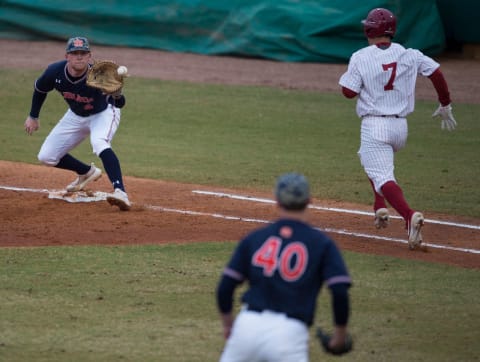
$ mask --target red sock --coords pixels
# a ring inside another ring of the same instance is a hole
[[[373,183],[371,179],[369,179],[371,185],[373,190],[375,199],[374,204],[374,211],[375,211],[381,208],[387,208],[386,201],[385,203],[385,198],[378,193],[376,191]]]
[[[410,218],[414,211],[410,208],[404,197],[403,192],[399,185],[393,181],[389,181],[383,185],[381,189],[383,194],[385,198],[391,205],[407,222]]]

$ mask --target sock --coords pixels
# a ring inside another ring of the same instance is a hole
[[[403,192],[399,185],[393,181],[389,181],[382,186],[382,192],[387,201],[391,204],[394,209],[402,216],[407,223],[414,211],[410,208],[404,197]]]
[[[69,154],[67,153],[66,155],[61,158],[59,162],[55,167],[57,168],[69,170],[73,171],[80,175],[84,175],[85,174],[91,169],[91,165],[88,165],[78,160]]]
[[[375,199],[374,202],[374,211],[375,211],[381,208],[387,208],[386,201],[385,203],[385,198],[377,192],[376,192],[373,181],[370,178],[369,180],[373,190]]]
[[[125,188],[124,188],[121,169],[119,161],[116,155],[110,147],[101,152],[99,156],[103,163],[104,168],[112,184],[114,189],[118,188],[125,192]]]

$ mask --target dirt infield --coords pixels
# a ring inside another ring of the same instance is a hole
[[[105,245],[236,240],[252,229],[276,218],[276,209],[272,204],[253,200],[245,197],[271,198],[272,194],[262,194],[252,190],[231,190],[125,177],[133,205],[132,212],[122,212],[105,202],[73,203],[48,198],[48,190],[61,189],[73,179],[71,173],[38,165],[31,165],[0,161],[0,246],[31,246],[101,244]],[[323,200],[313,200],[313,205],[324,209],[311,209],[310,221],[313,225],[323,228],[346,250],[450,264],[470,268],[480,268],[480,255],[474,249],[480,245],[480,220],[428,213],[423,235],[431,246],[429,252],[409,251],[406,245],[406,232],[401,219],[393,219],[390,228],[378,232],[373,226],[373,216],[361,214],[371,212],[370,206],[349,204]],[[337,80],[347,65],[283,63],[267,61],[168,53],[153,50],[95,47],[93,51],[97,59],[113,59],[128,66],[132,75],[172,80],[235,84],[257,84],[280,87],[338,92]],[[0,68],[42,69],[49,63],[63,57],[63,43],[47,42],[22,42],[0,39]],[[456,102],[479,103],[480,84],[471,80],[480,78],[480,62],[455,59],[442,59],[442,68],[449,82],[453,98]],[[434,91],[427,79],[418,83],[418,98],[434,99]],[[105,175],[91,187],[100,191],[110,191],[109,179]],[[238,195],[237,199],[199,193],[192,191],[205,191]]]
[[[18,189],[0,188],[0,218],[2,222],[0,246],[33,246],[99,244],[105,245],[124,244],[139,244],[236,240],[252,229],[276,218],[276,208],[271,203],[257,202],[248,198],[272,199],[272,194],[263,194],[250,190],[233,190],[213,188],[202,186],[133,178],[127,176],[125,180],[133,203],[133,209],[129,212],[121,212],[106,202],[74,203],[48,198],[48,190],[63,189],[71,180],[72,175],[67,172],[38,165],[31,165],[0,161],[0,186],[11,186]],[[313,205],[333,209],[345,209],[345,212],[311,209],[310,221],[313,225],[326,229],[342,248],[354,251],[445,263],[472,268],[479,268],[480,254],[458,250],[430,248],[430,252],[409,251],[405,243],[406,233],[401,219],[393,219],[392,224],[387,230],[377,231],[373,226],[373,216],[358,214],[349,214],[348,209],[369,212],[369,207],[321,200],[313,200]],[[473,229],[457,226],[427,223],[423,231],[429,242],[439,247],[466,249],[478,248],[480,241],[480,229]],[[480,225],[479,219],[459,219],[451,216],[427,214],[427,219],[471,225]],[[110,192],[108,177],[104,176],[92,185],[92,189]],[[205,191],[239,196],[247,199],[238,199],[198,193],[192,191]]]

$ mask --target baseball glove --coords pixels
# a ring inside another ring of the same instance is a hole
[[[119,67],[115,62],[107,60],[101,60],[95,62],[89,69],[87,73],[86,84],[91,87],[99,89],[103,91],[103,93],[113,95],[117,95],[121,94],[124,83],[124,79],[127,74],[121,75],[117,72]]]
[[[319,340],[325,352],[334,355],[339,356],[345,354],[349,352],[353,349],[353,341],[351,335],[347,334],[344,344],[341,348],[338,348],[334,349],[330,348],[329,343],[331,339],[331,335],[324,333],[321,328],[317,328],[317,331],[316,336]]]

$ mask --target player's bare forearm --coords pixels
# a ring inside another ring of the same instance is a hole
[[[223,329],[224,338],[227,339],[229,338],[231,331],[231,330],[233,323],[234,317],[233,319],[233,315],[230,311],[230,313],[220,313],[221,317]]]
[[[337,349],[343,346],[346,339],[348,333],[347,331],[347,327],[345,326],[335,326],[334,332],[331,339],[329,344],[332,349]]]

